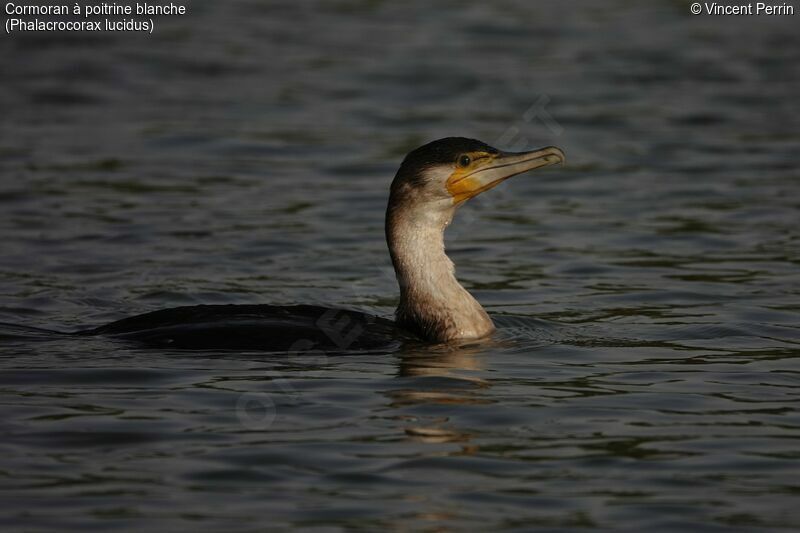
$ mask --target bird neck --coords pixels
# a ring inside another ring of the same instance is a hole
[[[437,209],[428,204],[417,205],[413,202],[394,202],[390,199],[386,220],[386,236],[393,264],[400,288],[400,300],[396,313],[397,323],[430,341],[440,342],[483,337],[495,329],[492,321],[479,303],[456,279],[454,265],[445,253],[444,231],[451,221],[455,210],[453,206],[444,203]],[[452,202],[448,199],[442,202]]]

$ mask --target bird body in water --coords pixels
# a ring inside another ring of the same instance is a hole
[[[479,302],[457,281],[453,264],[445,253],[444,233],[459,207],[471,198],[518,174],[565,161],[564,152],[554,147],[516,153],[503,152],[477,140],[458,137],[450,137],[431,142],[412,151],[405,157],[391,185],[385,224],[386,239],[400,289],[400,298],[395,322],[358,312],[311,306],[232,305],[191,306],[152,312],[117,321],[97,328],[72,333],[77,336],[109,336],[147,345],[189,349],[244,349],[301,351],[337,348],[344,350],[370,349],[412,340],[439,343],[483,338],[493,332],[494,324]]]

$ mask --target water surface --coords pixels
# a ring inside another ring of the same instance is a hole
[[[438,137],[464,134],[510,150],[556,144],[568,152],[568,167],[519,176],[462,209],[448,235],[448,249],[462,281],[486,306],[501,327],[493,340],[460,347],[405,348],[387,353],[329,354],[193,353],[147,350],[103,339],[19,339],[6,327],[0,349],[0,526],[10,529],[255,529],[332,525],[344,529],[454,529],[599,528],[638,530],[797,529],[800,462],[800,194],[798,112],[800,41],[795,17],[691,17],[684,2],[509,2],[441,2],[195,2],[187,17],[159,22],[153,35],[17,35],[0,40],[0,211],[0,321],[69,331],[156,309],[203,303],[324,304],[391,315],[398,293],[383,239],[383,216],[389,183],[406,150]]]

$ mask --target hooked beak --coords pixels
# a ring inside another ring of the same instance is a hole
[[[481,193],[494,187],[503,181],[518,174],[542,167],[548,166],[558,163],[565,163],[565,153],[560,149],[552,146],[532,151],[515,153],[501,152],[493,157],[479,160],[471,167],[466,169],[462,172],[455,172],[447,181],[447,188],[453,198],[455,205],[459,205],[469,199]]]

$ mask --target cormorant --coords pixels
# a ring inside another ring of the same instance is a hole
[[[501,151],[477,140],[459,137],[448,137],[431,142],[407,153],[391,185],[385,224],[386,239],[400,289],[400,299],[395,322],[358,312],[313,306],[230,305],[200,305],[157,311],[124,319],[93,329],[72,333],[79,336],[105,336],[135,341],[146,345],[183,349],[247,349],[277,351],[306,351],[316,349],[362,350],[379,348],[406,341],[447,342],[483,338],[494,330],[493,322],[479,303],[456,279],[453,264],[445,253],[443,234],[459,206],[471,198],[520,173],[565,161],[564,153],[556,146],[516,153]]]

